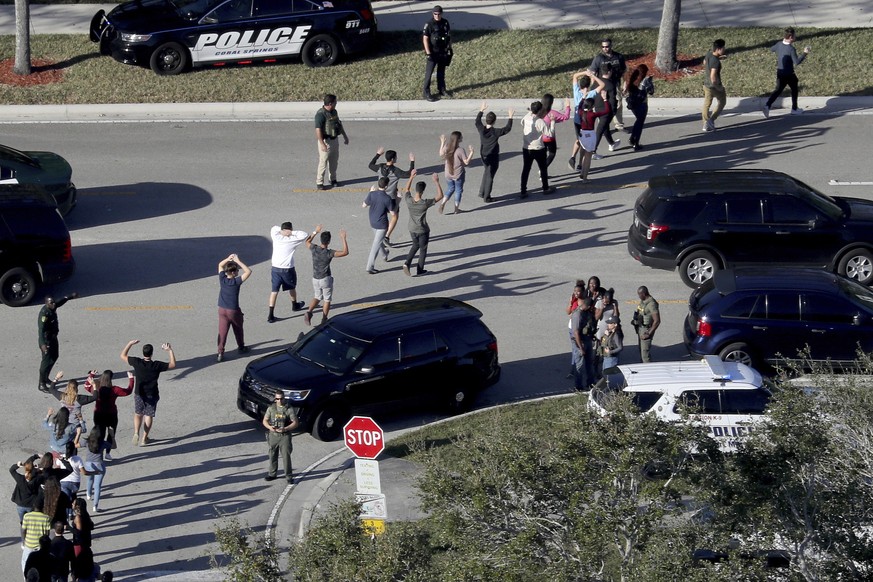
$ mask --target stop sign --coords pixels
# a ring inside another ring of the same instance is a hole
[[[383,431],[370,417],[354,416],[349,421],[344,427],[343,431],[345,443],[347,447],[356,457],[366,459],[375,459],[385,448]]]

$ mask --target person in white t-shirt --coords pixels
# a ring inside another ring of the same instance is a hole
[[[292,311],[301,311],[306,303],[302,301],[298,302],[296,293],[297,277],[294,265],[294,253],[297,247],[304,243],[308,236],[306,232],[293,230],[292,222],[284,222],[279,226],[273,226],[270,233],[272,241],[271,276],[271,293],[269,299],[269,305],[268,323],[273,323],[277,321],[274,315],[275,304],[280,290],[288,290],[292,303]]]

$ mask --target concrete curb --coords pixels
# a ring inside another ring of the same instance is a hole
[[[316,102],[299,102],[273,103],[247,102],[243,103],[211,103],[36,105],[18,105],[0,106],[0,123],[115,123],[185,121],[189,122],[268,121],[310,121],[320,104]],[[345,120],[465,119],[474,117],[481,105],[481,100],[447,100],[431,103],[421,100],[409,101],[383,101],[339,102],[338,109]],[[833,97],[801,97],[800,104],[809,114],[832,115],[868,115],[873,113],[873,97]],[[651,98],[649,115],[655,117],[690,115],[699,113],[702,98]],[[764,97],[728,97],[725,114],[759,114],[764,103]],[[519,118],[537,97],[526,99],[499,99],[486,101],[488,108],[499,113],[514,108]],[[786,106],[787,97],[774,102],[773,114],[778,115]]]

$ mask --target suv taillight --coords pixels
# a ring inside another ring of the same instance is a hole
[[[649,225],[646,232],[646,237],[647,241],[652,242],[657,238],[660,234],[669,230],[669,226],[663,225],[659,225],[652,223],[654,224]]]
[[[63,258],[63,262],[68,262],[72,261],[71,237],[70,239],[69,235],[64,243]]]
[[[363,20],[367,21],[374,20],[373,12],[367,9],[363,9],[359,11]]]
[[[498,352],[498,348],[497,343],[496,341],[492,341],[487,345],[487,349],[496,353]]]
[[[710,323],[701,319],[702,320],[698,320],[697,327],[697,335],[704,338],[712,336],[712,327]]]

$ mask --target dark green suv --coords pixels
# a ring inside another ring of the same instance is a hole
[[[30,185],[0,185],[0,302],[15,307],[26,305],[32,301],[36,293],[38,285],[58,282],[68,279],[74,272],[75,264],[72,254],[70,234],[51,195],[41,187]]]
[[[321,440],[336,440],[353,411],[376,414],[392,407],[428,402],[455,413],[466,410],[479,390],[498,381],[500,374],[496,338],[481,320],[482,312],[467,304],[450,298],[424,298],[380,305],[334,316],[285,350],[268,355],[249,363],[239,382],[237,405],[240,410],[258,420],[262,419],[277,390],[282,390],[298,415],[301,428]]]

